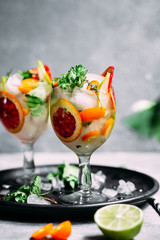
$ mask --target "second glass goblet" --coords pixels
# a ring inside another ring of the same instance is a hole
[[[35,175],[34,153],[33,146],[37,139],[48,129],[49,125],[49,110],[50,94],[52,89],[51,80],[51,73],[48,67],[42,64],[39,60],[37,63],[37,68],[31,69],[30,71],[20,72],[20,71],[8,77],[2,77],[2,82],[0,88],[0,119],[5,128],[22,143],[23,151],[23,164],[24,174],[17,179],[17,183],[25,184],[30,183]]]
[[[73,70],[73,66],[67,74],[63,75],[62,76],[55,85],[52,96],[50,113],[52,126],[56,134],[63,143],[73,151],[75,152],[79,160],[79,191],[76,191],[70,194],[64,194],[59,197],[61,202],[72,204],[85,204],[102,202],[106,200],[106,197],[99,193],[91,189],[92,182],[91,177],[90,160],[91,154],[105,142],[109,136],[112,130],[115,121],[116,109],[114,94],[111,84],[114,70],[114,67],[109,67],[102,75],[90,74],[86,74],[82,66],[78,64]],[[69,88],[61,85],[64,84],[68,81]],[[74,78],[70,79],[71,73],[75,72]],[[76,82],[84,82],[78,86]],[[64,75],[66,80],[64,82]]]

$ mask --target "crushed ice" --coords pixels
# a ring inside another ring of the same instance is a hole
[[[92,188],[95,190],[102,190],[104,188],[106,181],[107,178],[106,175],[104,175],[102,171],[98,171],[98,172],[92,175]]]
[[[47,201],[44,199],[40,197],[39,198],[36,194],[32,194],[28,196],[27,201],[28,204],[36,204],[49,205],[52,204],[48,201]]]
[[[128,195],[132,193],[132,192],[136,190],[136,188],[134,184],[135,183],[133,183],[129,181],[125,182],[124,180],[119,180],[119,186],[117,188],[117,193]]]

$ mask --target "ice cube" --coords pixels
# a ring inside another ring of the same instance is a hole
[[[16,73],[15,74],[9,77],[6,84],[6,87],[8,91],[9,92],[14,95],[17,95],[21,93],[18,88],[19,84],[20,85],[23,78],[20,74]]]
[[[50,191],[52,187],[52,184],[50,183],[43,183],[42,181],[41,186],[42,190],[46,191]]]
[[[102,171],[98,171],[98,172],[92,175],[92,188],[96,190],[101,190],[105,185],[106,179],[107,179],[106,175],[104,175]]]
[[[52,183],[53,189],[57,191],[57,190],[60,191],[64,186],[63,180],[62,182],[58,177],[54,177],[52,180]]]
[[[112,198],[116,196],[117,195],[117,191],[112,189],[105,188],[102,190],[102,194],[106,195],[107,197]]]
[[[27,201],[28,204],[39,204],[46,205],[50,205],[52,204],[48,201],[47,201],[44,199],[40,197],[39,198],[36,194],[32,194],[28,196]]]
[[[125,194],[128,195],[132,193],[132,192],[136,190],[136,188],[134,184],[135,183],[133,183],[129,181],[125,182],[125,181],[121,179],[120,181],[119,179],[119,184],[117,188],[117,192],[121,194]]]

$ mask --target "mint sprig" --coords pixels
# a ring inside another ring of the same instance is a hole
[[[58,83],[59,87],[63,89],[64,90],[68,90],[69,92],[73,92],[74,88],[77,87],[82,88],[86,80],[86,76],[85,76],[88,71],[84,66],[80,65],[76,65],[75,67],[71,67],[69,71],[66,74],[62,74],[62,78],[57,78],[56,77],[56,81],[58,79]]]
[[[27,201],[28,196],[32,194],[37,194],[35,195],[40,196],[41,190],[41,178],[39,176],[35,176],[34,180],[33,181],[32,185],[23,185],[19,188],[17,190],[13,191],[9,194],[5,195],[3,198],[3,200],[10,201],[15,201],[21,203],[26,203]]]

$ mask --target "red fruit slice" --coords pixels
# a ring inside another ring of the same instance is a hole
[[[110,73],[110,77],[108,85],[108,92],[110,90],[112,82],[112,80],[114,72],[114,67],[112,66],[109,67],[100,75],[106,77],[107,73],[109,72]]]
[[[82,127],[82,121],[80,115],[78,111],[68,100],[64,99],[59,99],[56,103],[51,106],[51,121],[53,128],[55,131],[55,132],[60,139],[65,142],[71,142],[77,139],[81,133]]]
[[[9,93],[4,91],[0,91],[0,119],[7,130],[12,133],[17,133],[22,129],[24,122],[24,116],[23,109],[20,103],[17,99],[16,97]]]

